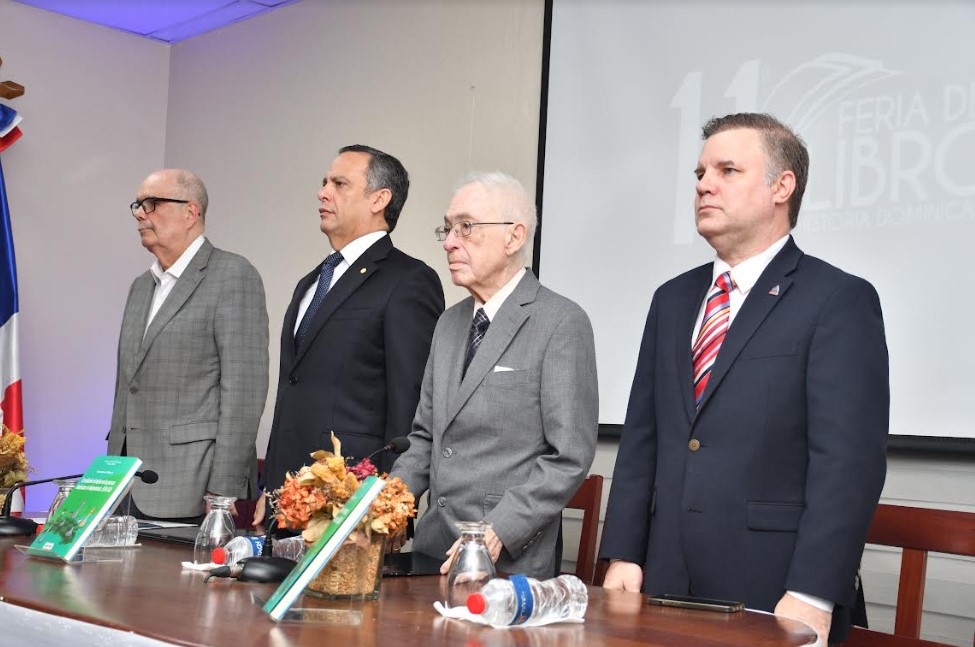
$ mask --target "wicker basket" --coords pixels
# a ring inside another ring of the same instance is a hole
[[[373,600],[379,598],[382,576],[382,570],[386,535],[374,533],[364,542],[356,542],[348,539],[323,569],[307,586],[307,592],[315,596],[331,599]]]

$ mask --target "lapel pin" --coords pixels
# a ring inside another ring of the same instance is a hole
[[[365,268],[361,268],[360,270],[360,274],[365,274],[367,271],[367,269]]]
[[[780,292],[780,287],[779,285],[775,285],[772,289],[769,290],[768,294],[772,296],[778,296]]]

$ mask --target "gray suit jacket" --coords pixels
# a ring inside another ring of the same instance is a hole
[[[414,549],[432,555],[443,555],[459,535],[455,522],[486,520],[505,545],[497,564],[499,570],[550,578],[555,571],[555,545],[563,508],[587,474],[594,456],[598,424],[598,398],[593,333],[588,317],[578,305],[540,285],[529,270],[495,316],[465,376],[461,378],[473,313],[472,297],[448,309],[438,321],[424,376],[409,450],[397,459],[391,475],[401,477],[417,497],[429,489],[430,506],[416,525]]]
[[[143,459],[145,468],[158,472],[160,481],[150,486],[137,481],[131,493],[139,509],[154,517],[185,517],[203,514],[205,492],[246,498],[251,467],[255,464],[255,440],[268,389],[268,321],[263,283],[256,269],[244,257],[217,249],[207,240],[183,272],[146,331],[145,327],[156,284],[148,271],[134,280],[126,303],[119,342],[116,392],[108,444],[109,454],[120,454],[125,443],[127,454]]]

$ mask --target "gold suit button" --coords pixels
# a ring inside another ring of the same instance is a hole
[[[699,450],[701,446],[700,440],[696,439],[691,439],[688,444],[690,451],[695,452]]]

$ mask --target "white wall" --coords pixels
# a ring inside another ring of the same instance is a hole
[[[21,349],[29,459],[39,476],[73,472],[104,450],[113,396],[117,335],[128,286],[153,260],[139,244],[127,206],[144,176],[161,166],[185,166],[201,174],[212,196],[207,232],[216,244],[249,257],[265,278],[271,327],[272,384],[257,450],[263,454],[272,412],[281,320],[296,281],[327,254],[327,239],[319,232],[315,193],[337,148],[348,143],[369,143],[399,156],[411,173],[413,188],[394,238],[397,245],[430,264],[445,278],[448,304],[464,296],[446,277],[442,250],[433,236],[456,180],[472,168],[501,168],[518,176],[533,191],[537,143],[543,3],[510,0],[488,3],[414,2],[328,3],[312,0],[170,46],[6,1],[0,0],[0,75],[25,84],[27,93],[10,104],[25,116],[23,139],[2,154],[17,246],[21,296]],[[38,485],[28,506],[43,508],[54,493]]]
[[[20,287],[20,346],[28,458],[38,478],[81,471],[95,455],[104,452],[113,396],[117,339],[123,306],[131,280],[153,260],[141,246],[128,206],[141,179],[163,163],[169,72],[168,46],[4,0],[0,0],[0,79],[17,81],[26,87],[26,94],[8,103],[23,115],[23,137],[1,155],[12,216]],[[28,491],[28,505],[45,508],[55,493],[51,486],[37,486]]]
[[[206,228],[215,245],[244,254],[258,268],[265,282],[271,326],[271,386],[258,442],[258,454],[263,455],[273,410],[281,321],[297,281],[328,254],[327,238],[319,231],[316,194],[338,147],[354,143],[370,144],[397,156],[411,173],[411,193],[393,237],[398,247],[430,264],[444,280],[448,305],[467,295],[450,283],[443,252],[434,235],[456,181],[471,169],[503,169],[519,177],[531,192],[534,186],[539,110],[543,5],[542,0],[486,2],[322,2],[311,0],[173,46],[165,164],[191,168],[206,181],[212,202]]]

